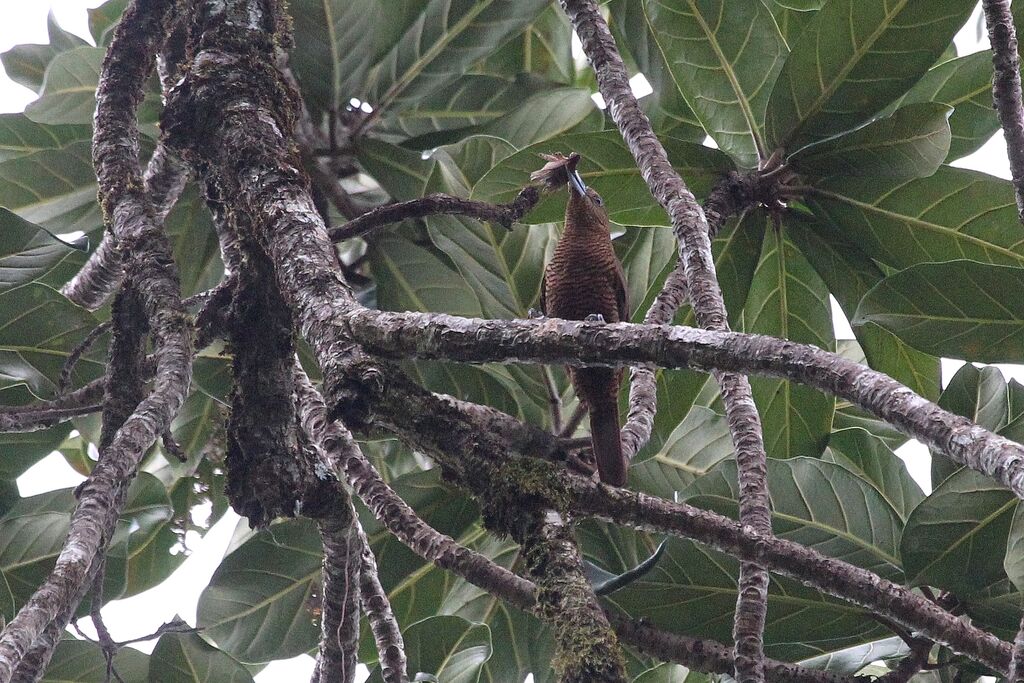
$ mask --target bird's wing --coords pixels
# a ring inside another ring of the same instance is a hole
[[[629,309],[629,302],[627,285],[621,263],[616,259],[615,266],[616,280],[615,284],[616,290],[616,301],[619,319],[620,322],[629,322],[631,318],[631,313]]]

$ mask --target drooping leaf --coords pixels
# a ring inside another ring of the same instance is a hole
[[[1019,298],[1003,295],[1024,285],[1024,268],[995,265],[966,260],[957,260],[938,263],[922,263],[900,271],[886,278],[866,294],[852,324],[874,323],[888,330],[913,347],[932,355],[984,362],[1021,362],[1024,358],[1024,306]]]
[[[107,676],[107,663],[103,653],[96,643],[65,637],[58,644],[54,651],[53,656],[40,683],[105,683],[109,680]],[[120,648],[112,661],[114,666],[120,676],[126,681],[135,681],[152,680],[147,677],[149,667],[150,657],[131,647]]]
[[[44,285],[31,283],[0,292],[0,385],[24,382],[38,395],[45,395],[55,386],[63,364],[73,349],[98,324],[93,316],[70,302],[58,292]],[[89,354],[76,365],[76,378],[90,380],[102,374],[105,364],[93,354]]]
[[[933,176],[906,181],[895,185],[886,179],[837,177],[819,182],[807,200],[817,217],[831,223],[870,257],[897,268],[906,268],[918,263],[966,259],[987,263],[1019,266],[1024,264],[1024,242],[1015,231],[1005,229],[1017,219],[1012,187],[1009,182],[978,172],[943,166]]]
[[[369,138],[359,140],[356,152],[359,162],[396,201],[404,201],[421,197],[436,162],[422,155],[382,141]]]
[[[998,117],[992,105],[991,83],[992,79],[992,65],[990,51],[985,50],[946,61],[931,69],[920,79],[901,101],[901,105],[923,102],[935,102],[954,107],[949,123],[951,134],[951,142],[947,162],[957,159],[977,151],[999,128]]]
[[[888,659],[907,652],[907,648],[903,640],[898,637],[890,637],[850,648],[800,661],[799,665],[814,669],[820,669],[837,673],[843,675],[852,675],[860,672],[867,665],[881,659]]]
[[[27,221],[7,209],[0,207],[0,292],[35,280],[73,253],[87,247],[88,239],[81,239],[77,241],[64,241],[43,228]]]
[[[967,468],[961,468],[937,486],[929,497],[917,506],[909,517],[900,546],[900,553],[909,586],[928,585],[966,596],[993,582],[1007,578],[1003,566],[1008,534],[1017,500],[1010,491],[984,475]]]
[[[499,74],[509,76],[525,73],[529,73],[560,84],[572,84],[577,73],[572,54],[572,28],[564,11],[559,6],[552,6],[542,12],[523,32],[489,55],[477,65],[476,70],[482,73]]]
[[[803,174],[820,177],[831,175],[885,177],[896,179],[923,177],[933,174],[947,156],[950,144],[950,127],[948,118],[952,110],[944,104],[920,103],[899,108],[889,117],[880,119],[847,134],[825,140],[805,148],[789,158],[792,166]]]
[[[768,464],[768,488],[772,506],[772,527],[776,536],[814,548],[828,556],[839,558],[888,578],[898,579],[901,574],[898,551],[903,522],[898,512],[883,496],[876,486],[840,465],[813,458],[795,458],[787,460],[769,459]],[[724,460],[710,472],[696,480],[680,494],[680,498],[696,506],[738,518],[738,478],[735,460]]]
[[[36,123],[21,113],[0,113],[0,162],[27,155],[41,150],[58,149],[72,142],[91,139],[91,129],[87,126],[50,126]]]
[[[222,681],[226,683],[251,683],[253,678],[245,667],[227,654],[213,647],[196,633],[166,633],[160,637],[151,655],[148,680],[152,683],[204,683],[208,681]]]
[[[945,50],[973,9],[973,4],[955,0],[828,0],[791,46],[792,50],[776,81],[768,104],[766,129],[769,149],[780,147],[792,152],[806,145],[856,128],[901,95],[928,70]]]
[[[829,446],[823,459],[834,462],[847,468],[869,481],[905,521],[910,513],[925,497],[921,488],[909,473],[904,463],[882,440],[863,429],[849,428],[834,432],[830,435]]]
[[[874,286],[884,278],[882,270],[843,235],[841,230],[825,222],[796,214],[788,214],[784,220],[787,237],[793,241],[824,281],[848,318],[852,319],[862,298]],[[940,360],[910,347],[889,331],[873,323],[852,327],[865,358],[855,359],[891,376],[930,400],[935,400],[940,392]]]
[[[84,40],[60,27],[52,11],[47,15],[48,44],[25,44],[17,45],[0,55],[1,60],[9,78],[16,82],[38,92],[42,86],[45,71],[51,60],[61,53],[86,44]]]
[[[369,88],[366,98],[374,108],[390,111],[394,105],[405,106],[449,84],[468,71],[471,66],[529,25],[548,4],[543,0],[527,0],[511,3],[494,0],[473,1],[467,0],[429,0],[419,6],[419,15],[406,31],[390,45],[390,50],[372,70],[369,77]]]
[[[197,625],[225,652],[244,663],[262,662],[295,656],[314,648],[320,631],[314,621],[312,610],[318,607],[311,595],[321,570],[320,540],[313,521],[295,518],[260,531],[224,558],[198,602]]]
[[[645,458],[635,460],[628,471],[632,486],[647,493],[671,500],[695,480],[705,474],[721,461],[733,455],[733,444],[725,418],[708,409],[694,405],[657,452]]]
[[[98,7],[87,9],[90,33],[97,45],[107,45],[111,36],[111,31],[117,24],[127,4],[127,0],[108,0]]]
[[[528,176],[542,165],[539,153],[576,151],[583,157],[578,168],[585,183],[600,193],[612,221],[622,225],[649,226],[665,226],[670,224],[664,211],[651,196],[628,149],[617,131],[562,135],[530,146],[504,159],[487,173],[473,188],[473,198],[491,202],[510,202],[522,187],[531,183]],[[689,187],[699,197],[704,196],[719,177],[732,168],[731,162],[722,152],[688,142],[667,138],[662,141],[675,168],[687,181]],[[531,224],[560,221],[564,215],[565,193],[553,193],[541,201],[523,220]]]
[[[341,113],[349,103],[350,98],[362,98],[365,87],[365,77],[373,55],[374,26],[382,21],[384,6],[377,0],[292,0],[288,6],[298,40],[289,54],[289,62],[302,88],[304,100],[316,122],[327,112]]]
[[[827,288],[804,257],[784,233],[769,227],[766,231],[761,259],[754,275],[744,313],[746,332],[772,335],[798,342],[809,343],[828,350],[835,349],[835,343]],[[831,429],[835,400],[813,389],[783,380],[751,377],[751,388],[764,425],[765,446],[768,457],[781,458],[821,455]]]
[[[402,631],[408,654],[408,669],[411,678],[420,673],[434,676],[433,680],[454,683],[474,683],[478,681],[483,666],[491,656],[492,648],[490,629],[484,624],[473,624],[459,617],[449,616],[436,616],[414,624]],[[382,683],[383,679],[379,667],[372,671],[366,683]]]
[[[520,148],[540,142],[569,131],[597,109],[588,91],[581,88],[557,88],[539,92],[525,99],[521,99],[503,116],[489,123],[484,123],[475,130],[481,134],[493,135],[501,138]]]
[[[673,82],[709,135],[742,166],[755,167],[759,155],[765,158],[771,153],[763,138],[764,115],[771,89],[788,52],[785,42],[769,12],[762,2],[729,3],[724,0],[685,0],[681,2],[666,2],[662,0],[643,0],[642,6],[647,27],[647,39],[656,42]]]
[[[632,321],[641,323],[643,318],[654,299],[660,291],[669,272],[674,266],[678,243],[672,231],[667,229],[635,228],[631,227],[613,241],[617,256],[622,264],[627,284],[629,310],[633,312]]]

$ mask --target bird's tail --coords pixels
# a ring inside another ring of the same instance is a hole
[[[626,484],[627,464],[623,456],[621,445],[617,401],[611,400],[596,402],[590,409],[590,424],[593,452],[597,463],[600,480],[608,485],[621,486]]]

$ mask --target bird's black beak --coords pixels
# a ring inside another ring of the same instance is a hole
[[[586,195],[586,187],[577,169],[577,165],[580,159],[580,154],[573,152],[569,158],[568,171],[569,185],[582,197]]]

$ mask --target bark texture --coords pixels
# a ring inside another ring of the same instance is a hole
[[[1024,104],[1022,97],[1018,43],[1009,0],[982,0],[987,30],[993,55],[993,99],[1004,134],[1020,222],[1024,224]]]

